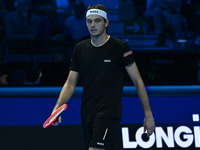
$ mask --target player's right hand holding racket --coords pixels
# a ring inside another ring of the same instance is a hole
[[[52,123],[52,126],[57,126],[62,122],[61,115],[59,115],[56,120]],[[55,111],[52,112],[52,113],[53,114]]]
[[[59,109],[54,110],[49,118],[44,122],[43,127],[46,128],[50,126],[51,125],[55,126],[59,125],[60,122],[61,124],[61,113],[66,110],[67,106],[68,105],[64,104],[63,105],[58,108]]]

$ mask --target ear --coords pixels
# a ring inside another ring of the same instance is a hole
[[[107,19],[106,18],[105,27],[108,27],[109,23],[109,20]]]

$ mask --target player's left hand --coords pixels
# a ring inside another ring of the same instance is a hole
[[[147,117],[149,118],[145,118],[144,121],[143,126],[144,124],[144,132],[147,131],[147,135],[149,136],[153,134],[155,130],[155,125],[154,118],[152,117]]]

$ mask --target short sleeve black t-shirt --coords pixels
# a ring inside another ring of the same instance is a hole
[[[71,70],[79,72],[81,77],[81,81],[83,88],[82,104],[81,109],[81,113],[82,121],[90,121],[98,117],[112,117],[121,119],[122,113],[121,98],[123,91],[123,84],[125,71],[125,67],[130,64],[134,62],[133,52],[125,42],[119,39],[113,37],[109,37],[111,38],[103,45],[99,47],[96,47],[91,44],[91,39],[84,40],[76,45],[73,54],[70,69]]]

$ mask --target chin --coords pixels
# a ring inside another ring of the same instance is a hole
[[[91,33],[91,36],[95,37],[100,35],[97,33]]]

